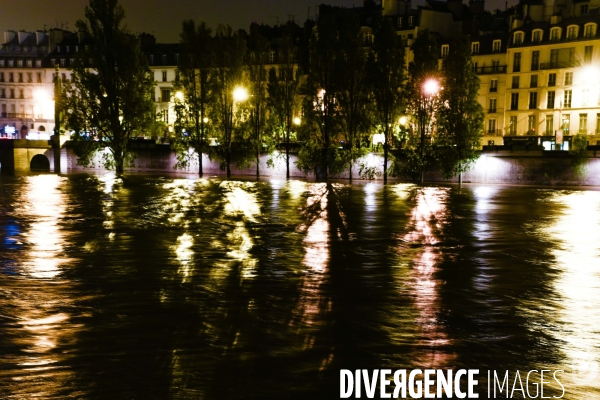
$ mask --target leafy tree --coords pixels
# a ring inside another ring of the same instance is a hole
[[[294,118],[298,115],[301,104],[300,97],[301,80],[300,79],[300,69],[296,65],[298,50],[294,43],[291,35],[287,34],[279,40],[278,53],[280,63],[277,70],[273,67],[269,72],[269,81],[267,89],[268,93],[268,104],[270,112],[270,121],[276,132],[284,138],[286,153],[285,157],[286,163],[286,178],[290,179],[290,138],[293,128]]]
[[[118,174],[123,173],[125,161],[128,157],[127,145],[130,138],[143,132],[154,121],[154,105],[152,101],[152,93],[154,85],[146,59],[140,48],[139,41],[122,26],[125,12],[117,0],[90,0],[89,6],[85,7],[85,16],[87,21],[79,20],[76,25],[86,38],[88,45],[78,56],[72,69],[72,83],[64,86],[65,96],[66,121],[69,127],[76,132],[73,137],[80,156],[80,163],[89,164],[97,150],[108,149],[104,154],[104,163],[107,168],[115,168]]]
[[[427,31],[422,31],[411,47],[414,57],[408,66],[409,78],[407,86],[407,109],[413,117],[411,127],[408,132],[408,140],[405,150],[407,158],[402,171],[423,182],[423,175],[433,161],[433,150],[429,143],[434,132],[435,120],[440,104],[440,96],[427,89],[428,82],[441,86],[441,77],[438,71],[438,47],[436,42]]]
[[[239,33],[235,32],[228,26],[220,25],[217,30],[214,38],[215,60],[213,72],[210,76],[210,83],[215,93],[214,102],[214,107],[211,113],[216,132],[219,136],[219,145],[217,149],[217,155],[222,161],[222,165],[226,170],[228,179],[231,175],[230,165],[235,151],[244,152],[242,122],[247,118],[247,112],[245,102],[234,102],[234,90],[245,82],[245,67],[244,62],[246,54],[246,41]]]
[[[267,71],[266,66],[269,56],[269,44],[266,38],[258,34],[252,44],[253,46],[251,55],[248,59],[248,73],[250,89],[249,120],[252,134],[251,137],[252,146],[254,151],[254,161],[256,165],[256,177],[260,177],[260,156],[264,149],[264,132],[266,123],[267,95],[266,85],[267,81]]]
[[[210,73],[213,61],[212,37],[210,29],[202,22],[197,26],[193,20],[185,20],[181,35],[182,52],[178,68],[178,77],[173,88],[179,93],[174,97],[175,104],[174,108],[176,116],[175,127],[175,139],[171,145],[178,155],[180,167],[188,165],[194,157],[198,157],[199,169],[199,175],[203,176],[203,163],[202,154],[207,151],[207,143],[209,106],[212,102],[212,92],[209,85],[210,79]]]
[[[367,66],[367,56],[363,46],[363,39],[360,27],[360,22],[353,10],[347,10],[342,15],[338,39],[338,54],[335,60],[334,82],[336,98],[339,109],[339,123],[345,139],[345,149],[343,156],[347,163],[350,182],[352,178],[352,168],[356,160],[366,152],[362,146],[363,138],[368,129],[369,124],[367,110],[369,99],[366,82]]]
[[[392,127],[402,114],[404,103],[403,91],[405,83],[404,50],[400,39],[396,33],[391,20],[385,19],[376,33],[373,48],[373,53],[369,59],[367,79],[374,102],[372,107],[373,117],[373,122],[384,131],[384,183],[387,183],[389,151],[392,141]]]
[[[444,88],[439,96],[443,106],[439,108],[437,119],[438,128],[435,143],[435,153],[444,177],[449,178],[458,174],[460,183],[462,180],[462,173],[468,170],[479,156],[479,149],[484,127],[484,115],[483,110],[477,99],[480,82],[474,71],[471,59],[470,43],[465,36],[456,40],[451,44],[449,53],[443,64]]]
[[[335,143],[331,143],[338,128],[338,110],[336,104],[334,74],[337,72],[334,67],[337,54],[337,42],[339,34],[335,17],[329,13],[322,13],[319,18],[316,31],[313,35],[310,44],[310,61],[303,108],[306,121],[303,127],[305,138],[305,144],[299,153],[298,167],[306,172],[314,170],[320,178],[327,179],[329,172],[339,172],[340,166],[337,160],[339,156]]]

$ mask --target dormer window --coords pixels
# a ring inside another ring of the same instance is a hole
[[[446,58],[448,56],[449,50],[449,45],[446,44],[441,46],[441,56],[442,58]]]
[[[414,24],[414,16],[409,16],[408,21],[408,25],[412,27]]]
[[[584,27],[584,37],[587,38],[591,38],[595,37],[596,33],[596,24],[592,23],[588,24],[587,23]]]
[[[552,42],[556,42],[560,40],[561,35],[560,28],[552,28],[550,32],[550,41]]]
[[[543,31],[541,30],[534,30],[532,34],[532,42],[535,43],[539,43],[542,41],[542,37]]]
[[[60,53],[61,51],[60,46],[57,46],[57,52]]]
[[[471,45],[471,50],[472,54],[479,54],[480,47],[480,43],[478,42],[473,42]]]
[[[500,52],[501,50],[501,40],[494,40],[493,43],[493,52]]]
[[[572,25],[567,28],[567,39],[569,40],[573,40],[577,38],[578,34],[578,26],[574,25]]]
[[[167,64],[167,56],[168,55],[164,54],[162,56],[162,64],[165,65]]]
[[[399,17],[398,20],[398,27],[402,27],[403,23],[403,17]]]
[[[580,6],[580,15],[587,15],[589,10],[589,5],[587,4],[583,4],[581,5]]]
[[[513,45],[521,45],[523,42],[523,32],[516,32],[514,35]]]
[[[70,46],[66,46],[66,52],[69,53],[70,51]]]

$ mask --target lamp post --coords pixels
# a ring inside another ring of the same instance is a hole
[[[60,136],[61,104],[61,80],[59,72],[59,68],[57,64],[55,68],[54,91],[54,114],[55,124],[54,133],[52,136],[51,141],[53,149],[54,161],[54,173],[60,174],[61,170],[60,159]]]
[[[428,131],[431,133],[431,122],[434,109],[434,102],[435,98],[441,89],[439,81],[435,78],[427,78],[423,83],[421,89],[421,102],[419,111],[420,145],[420,152],[421,172],[420,183],[423,184],[424,180],[424,161],[425,143]]]

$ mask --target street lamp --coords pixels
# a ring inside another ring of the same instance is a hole
[[[439,80],[433,77],[431,77],[424,80],[421,86],[421,100],[419,103],[419,108],[417,113],[420,131],[420,158],[421,162],[424,162],[425,154],[425,145],[427,134],[432,131],[431,126],[434,112],[435,98],[441,89]],[[423,184],[424,178],[424,169],[421,167],[421,184]]]
[[[301,119],[300,117],[296,117],[293,119],[293,123],[298,126],[299,125],[301,124]]]
[[[428,97],[432,97],[436,95],[440,90],[440,84],[438,80],[434,78],[429,78],[424,82],[422,87],[423,91],[424,94]]]
[[[238,86],[234,88],[233,93],[233,98],[234,102],[242,102],[247,100],[249,96],[247,89],[241,86]]]

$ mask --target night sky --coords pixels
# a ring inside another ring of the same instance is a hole
[[[176,42],[181,28],[181,20],[190,18],[199,21],[204,21],[214,29],[219,23],[226,23],[235,28],[248,29],[251,22],[274,24],[287,21],[290,15],[295,15],[296,22],[303,23],[309,14],[314,17],[315,6],[323,3],[332,5],[349,7],[362,5],[363,0],[120,0],[126,12],[126,24],[134,33],[145,32],[154,34],[159,42]],[[44,28],[61,27],[73,30],[75,20],[83,18],[84,7],[88,4],[88,0],[1,0],[0,13],[0,31],[11,30],[22,30],[31,31]],[[504,8],[505,0],[487,0],[486,9]],[[517,0],[509,0],[508,5],[515,4]],[[413,0],[413,5],[418,3]]]

